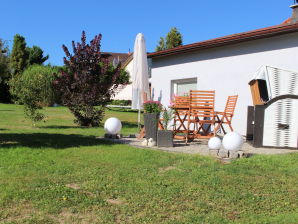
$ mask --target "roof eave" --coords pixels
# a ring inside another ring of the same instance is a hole
[[[294,24],[286,25],[281,25],[265,28],[247,32],[226,36],[218,38],[191,44],[178,47],[162,51],[150,53],[148,55],[149,58],[154,58],[161,57],[178,54],[190,52],[202,49],[212,48],[230,45],[248,41],[266,38],[276,36],[282,35],[295,32],[298,32],[298,23]]]

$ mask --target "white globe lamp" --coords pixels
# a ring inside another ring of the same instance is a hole
[[[122,127],[121,121],[118,118],[112,117],[106,120],[104,126],[104,130],[107,132],[105,133],[116,135],[114,134],[119,134]]]
[[[235,132],[231,132],[227,134],[226,134],[223,139],[222,144],[225,149],[231,151],[237,151],[241,149],[243,145],[244,142],[242,136],[239,134]]]
[[[208,142],[208,146],[210,150],[219,150],[221,146],[221,139],[217,137],[213,137],[211,138],[210,138]]]

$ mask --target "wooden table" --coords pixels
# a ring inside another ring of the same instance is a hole
[[[189,129],[188,124],[190,117],[189,118],[190,112],[190,108],[186,106],[175,106],[175,105],[171,108],[175,111],[174,124],[173,130],[174,134],[174,138],[179,139],[185,139],[206,138],[210,138],[214,136],[214,134],[213,133],[207,134],[207,135],[199,131],[203,128],[198,126],[198,122],[194,122],[194,128],[191,130]],[[190,119],[194,120],[198,120],[199,122],[199,117],[194,116],[194,117]],[[178,135],[176,135],[181,133],[185,135],[184,136]],[[204,110],[206,108],[202,107],[200,109]],[[208,125],[212,125],[210,124],[205,124]]]

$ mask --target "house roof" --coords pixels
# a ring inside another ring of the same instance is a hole
[[[101,54],[102,56],[107,58],[110,63],[113,63],[114,58],[116,58],[116,60],[119,60],[121,64],[125,63],[125,62],[130,55],[127,53],[123,53],[107,52],[101,52]]]
[[[126,61],[121,64],[123,69],[124,68],[133,60],[133,53],[128,53],[128,56],[126,60],[124,60]]]
[[[298,32],[298,23],[290,23],[290,20],[286,20],[283,24],[277,25],[265,28],[255,30],[236,34],[226,36],[208,40],[195,43],[181,46],[161,51],[150,53],[148,55],[149,58],[154,58],[161,57],[194,51],[202,49],[206,49],[234,44],[248,41],[267,38],[291,33]]]

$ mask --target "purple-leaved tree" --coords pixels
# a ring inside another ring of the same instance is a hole
[[[90,44],[86,44],[86,36],[83,30],[81,39],[81,43],[72,41],[73,54],[71,54],[65,45],[62,46],[65,53],[64,62],[66,68],[57,78],[53,83],[54,87],[59,93],[61,97],[62,104],[68,107],[75,117],[75,122],[82,126],[99,126],[99,125],[103,118],[106,105],[111,101],[111,97],[115,94],[119,84],[124,85],[129,83],[129,78],[128,73],[121,69],[121,65],[119,64],[115,67],[102,55],[100,49],[101,35],[96,35],[93,40],[90,41]]]

